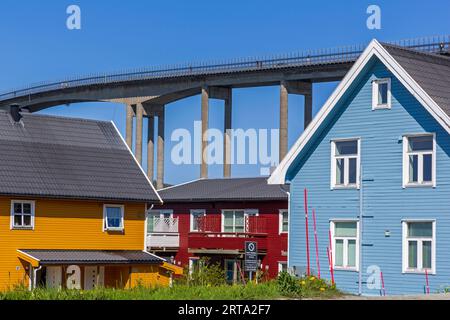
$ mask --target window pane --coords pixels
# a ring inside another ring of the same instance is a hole
[[[106,208],[107,220],[107,226],[113,228],[120,228],[122,223],[122,212],[120,207],[108,207]]]
[[[428,237],[428,238],[432,237],[432,222],[417,222],[411,223],[412,222],[408,223],[408,237]]]
[[[408,138],[409,142],[409,151],[429,151],[433,150],[433,136],[422,136],[418,137],[410,137]]]
[[[23,226],[30,227],[31,225],[31,215],[24,215],[23,218]]]
[[[416,155],[410,155],[409,158],[409,182],[418,182],[418,156]]]
[[[335,243],[335,265],[338,266],[343,266],[343,240],[336,240]]]
[[[408,241],[408,267],[413,269],[417,268],[417,241]]]
[[[347,161],[349,161],[349,184],[356,184],[356,179],[357,173],[356,175],[357,169],[357,163],[356,158],[351,158]]]
[[[432,155],[430,154],[427,154],[423,155],[423,181],[427,182],[431,182],[432,180]]]
[[[431,269],[431,257],[432,253],[431,248],[431,241],[423,241],[422,244],[422,258],[423,268],[430,269]]]
[[[31,214],[31,204],[29,203],[24,203],[22,204],[23,212],[24,213]]]
[[[284,232],[288,232],[288,212],[283,212],[282,215],[282,231]]]
[[[356,265],[356,240],[348,240],[348,266],[353,267],[357,266]]]
[[[22,213],[22,204],[20,203],[14,203],[14,213]]]
[[[386,82],[382,82],[378,84],[378,104],[380,105],[387,104],[388,87],[388,83]]]
[[[336,142],[336,155],[353,155],[358,153],[358,144],[357,140],[352,140],[354,141],[344,141]]]
[[[227,232],[233,232],[233,212],[231,211],[225,211],[224,214],[224,231]]]
[[[22,226],[22,215],[14,215],[14,225],[17,226]]]
[[[336,162],[336,184],[339,185],[343,185],[344,183],[344,177],[345,173],[344,164],[344,159],[337,159]]]
[[[335,222],[335,236],[338,237],[356,237],[357,234],[356,229],[356,222]]]
[[[236,211],[235,214],[235,226],[236,232],[243,232],[244,230],[244,211]]]

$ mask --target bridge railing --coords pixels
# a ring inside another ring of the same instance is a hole
[[[27,87],[15,89],[0,94],[0,101],[49,91],[86,86],[157,79],[188,76],[228,73],[247,71],[275,69],[281,69],[301,66],[330,64],[351,62],[355,61],[364,50],[365,44],[327,49],[312,50],[299,53],[287,54],[272,57],[237,59],[231,61],[218,63],[194,63],[164,67],[145,68],[128,71],[109,74],[98,74],[80,77],[70,78],[63,80],[33,84]],[[397,41],[388,43],[414,49],[420,51],[433,53],[446,52],[450,52],[450,35],[446,36],[440,36]]]

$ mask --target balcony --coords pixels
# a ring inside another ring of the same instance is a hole
[[[188,244],[189,248],[219,249],[230,250],[244,250],[245,241],[256,241],[258,244],[258,250],[263,250],[267,249],[267,237],[266,218],[258,216],[244,216],[243,221],[237,221],[232,225],[222,224],[222,217],[219,215],[205,215],[197,218],[197,231],[191,232],[189,234]]]
[[[148,226],[147,235],[147,247],[149,250],[162,249],[164,250],[169,249],[174,249],[179,247],[180,237],[178,231],[178,225],[179,223],[178,218],[171,218],[153,217],[149,222]]]

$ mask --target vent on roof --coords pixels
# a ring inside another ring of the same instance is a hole
[[[14,121],[15,122],[19,122],[22,117],[22,115],[20,113],[20,106],[16,104],[14,104],[10,106],[10,112],[11,116]]]

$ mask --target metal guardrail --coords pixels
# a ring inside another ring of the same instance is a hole
[[[64,80],[38,83],[8,91],[0,94],[0,101],[49,91],[86,86],[168,78],[201,75],[276,69],[304,66],[354,62],[367,46],[363,45],[355,45],[326,49],[311,50],[298,53],[293,53],[269,57],[237,59],[225,62],[207,63],[191,63],[166,67],[156,67],[144,68],[108,74],[96,74],[80,77],[68,78]],[[396,41],[387,43],[430,53],[450,52],[450,35]]]

